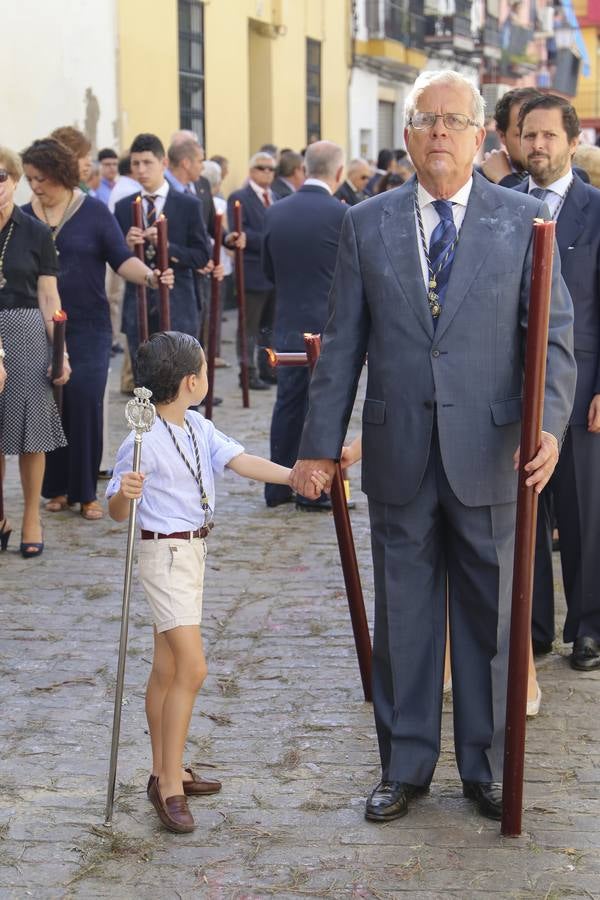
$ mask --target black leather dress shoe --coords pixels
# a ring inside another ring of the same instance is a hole
[[[500,820],[502,816],[502,785],[498,783],[484,783],[465,781],[463,783],[463,793],[464,797],[475,801],[479,811],[482,815],[495,820]]]
[[[576,670],[583,671],[590,671],[600,668],[600,642],[591,637],[578,637],[574,642],[572,654],[570,658],[571,667]]]
[[[553,645],[552,641],[544,641],[532,639],[532,646],[534,655],[544,655],[549,654],[551,651],[552,653]]]
[[[400,818],[408,813],[408,801],[427,792],[429,785],[418,786],[396,781],[382,781],[376,786],[367,799],[365,810],[365,818],[370,821],[385,822]]]
[[[295,500],[295,496],[292,492],[289,496],[283,497],[278,497],[265,499],[266,506],[270,508],[274,508],[281,505],[293,502]]]
[[[332,503],[329,498],[321,499],[315,501],[311,501],[297,495],[296,500],[296,508],[299,509],[309,511],[332,511]]]
[[[270,390],[271,385],[262,380],[258,375],[254,375],[249,377],[248,384],[250,390]]]

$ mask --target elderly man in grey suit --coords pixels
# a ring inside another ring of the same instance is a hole
[[[292,481],[294,489],[311,497],[310,474],[316,466],[332,474],[335,459],[339,458],[364,359],[368,351],[368,380],[363,415],[363,490],[368,494],[375,576],[375,619],[373,657],[373,699],[383,778],[367,799],[366,818],[382,823],[406,814],[409,800],[428,789],[439,756],[447,590],[453,671],[455,753],[465,796],[475,801],[481,814],[500,819],[509,619],[520,425],[524,337],[527,328],[534,218],[548,212],[540,201],[494,186],[473,171],[473,160],[484,137],[483,100],[473,85],[460,74],[446,71],[421,73],[406,101],[406,142],[417,176],[400,188],[352,207],[345,216],[332,292],[332,311],[310,393],[310,405]],[[521,461],[535,490],[540,492],[553,472],[574,398],[573,306],[560,274],[560,259],[556,253],[553,274],[542,442],[534,459]]]

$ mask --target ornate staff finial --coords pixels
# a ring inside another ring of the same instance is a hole
[[[156,411],[154,406],[150,401],[153,392],[144,387],[139,387],[134,390],[134,398],[128,401],[125,410],[125,415],[128,425],[139,434],[150,431],[155,423],[156,415]]]

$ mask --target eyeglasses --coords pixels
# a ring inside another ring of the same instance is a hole
[[[4,169],[0,169],[0,183],[3,183],[7,181],[9,177],[9,173]]]
[[[478,126],[478,123],[463,114],[445,113],[447,114],[435,114],[431,112],[416,112],[408,119],[408,125],[417,130],[424,130],[433,128],[438,118],[441,118],[445,127],[449,130],[456,131],[461,131],[466,130],[468,126]]]
[[[273,172],[275,171],[275,168],[271,166],[259,165],[255,165],[254,167],[256,170],[264,172],[264,171]]]

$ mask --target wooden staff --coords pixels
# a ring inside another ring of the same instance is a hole
[[[53,325],[52,359],[51,372],[51,377],[52,383],[56,379],[62,377],[64,368],[65,336],[66,329],[67,315],[65,311],[61,309],[56,311],[52,317]],[[63,390],[63,385],[56,385],[53,383],[53,392],[54,398],[59,414],[62,415]]]
[[[527,487],[524,465],[536,455],[540,447],[542,423],[554,246],[555,222],[535,220],[533,227],[533,260],[526,347],[515,542],[508,677],[503,784],[503,810],[501,831],[504,836],[517,836],[521,834],[528,667],[531,638],[531,616],[538,496],[533,487]]]
[[[235,253],[236,288],[238,308],[238,335],[240,346],[240,375],[243,403],[243,408],[249,408],[249,375],[246,328],[246,304],[243,261],[244,251],[236,246]],[[234,204],[234,230],[240,235],[242,231],[242,209],[240,201],[236,200]]]
[[[213,273],[211,279],[211,294],[209,318],[208,350],[207,357],[208,390],[205,401],[205,418],[212,419],[215,375],[215,365],[218,323],[220,315],[220,284]],[[218,211],[215,215],[213,255],[212,259],[215,267],[220,264],[220,256],[222,232],[222,224],[223,214]]]
[[[149,336],[148,324],[147,299],[147,293],[146,284],[136,285],[137,301],[138,338],[139,344],[146,342]],[[143,230],[143,213],[141,196],[138,196],[132,203],[132,220],[134,227]],[[144,243],[134,245],[134,254],[140,261],[145,262],[144,249]]]
[[[157,264],[162,275],[169,266],[168,239],[168,222],[163,213],[156,222],[157,234]],[[170,331],[171,327],[169,286],[161,281],[159,281],[159,327],[161,331]]]
[[[337,462],[331,490],[332,507],[352,626],[365,700],[370,702],[372,698],[371,682],[372,650],[371,643],[350,519],[347,503],[341,464]],[[306,357],[312,373],[320,355],[321,340],[319,335],[305,334]]]

